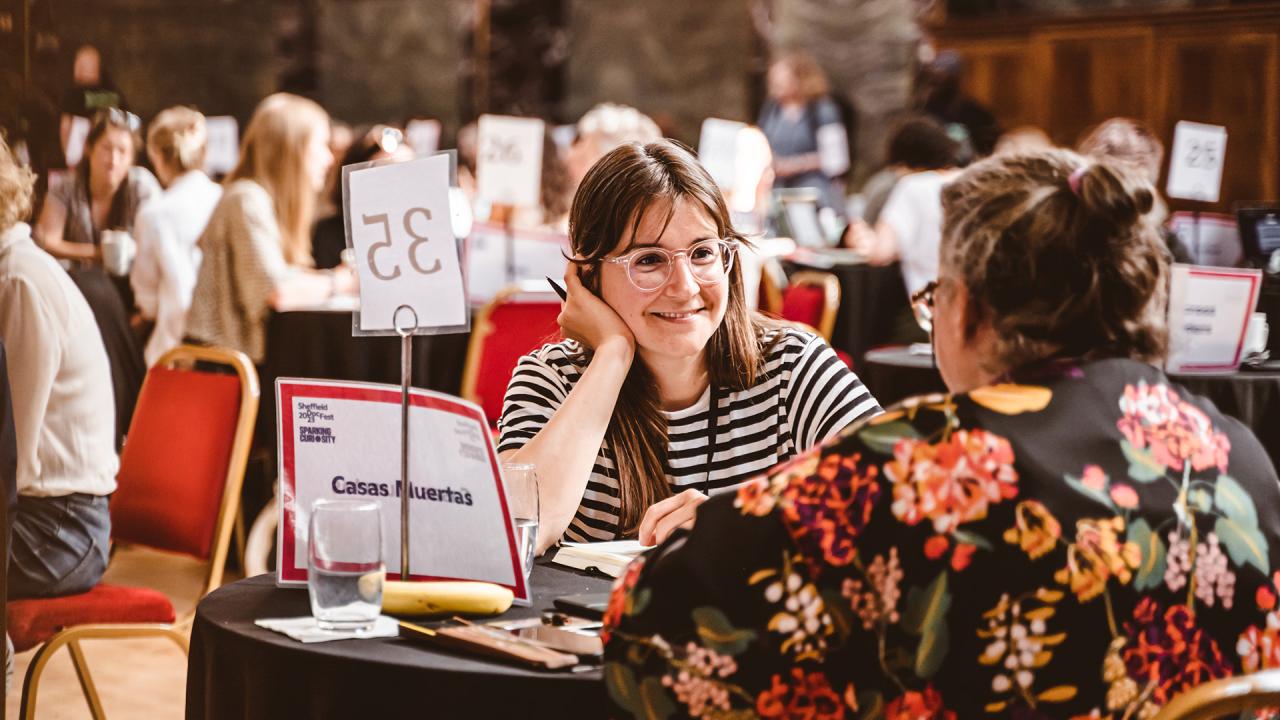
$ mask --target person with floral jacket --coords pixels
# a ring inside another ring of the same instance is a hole
[[[1151,718],[1176,695],[1209,680],[1280,666],[1280,480],[1260,444],[1244,426],[1169,381],[1157,366],[1167,350],[1164,317],[1168,269],[1157,232],[1145,218],[1154,200],[1151,187],[1107,164],[1092,164],[1064,150],[978,162],[945,189],[941,276],[918,299],[919,316],[932,325],[939,368],[952,394],[912,398],[699,510],[693,530],[680,533],[632,565],[620,581],[606,615],[606,684],[616,717],[785,718]]]

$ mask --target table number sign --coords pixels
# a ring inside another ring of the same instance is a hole
[[[515,285],[532,280],[541,290],[547,290],[544,277],[561,278],[567,266],[566,257],[572,254],[568,239],[564,234],[544,231],[512,230],[508,236],[507,228],[491,223],[477,223],[464,242],[464,266],[466,270],[469,302],[475,305],[482,305],[492,300],[502,289],[510,284],[504,277],[504,267],[513,267]],[[506,257],[508,252],[514,253],[513,258]]]
[[[397,309],[406,304],[414,313],[399,313],[402,326],[409,322],[406,316],[416,315],[414,334],[434,334],[467,331],[469,323],[462,270],[451,223],[450,180],[454,156],[447,152],[400,163],[365,163],[343,166],[343,188],[348,246],[354,249],[360,288],[360,309],[353,319],[353,335],[389,335],[396,334]]]
[[[1226,127],[1186,121],[1181,121],[1176,124],[1167,185],[1167,193],[1170,197],[1214,203],[1219,200],[1227,137]]]
[[[277,539],[277,583],[282,586],[304,585],[307,579],[307,532],[310,508],[317,499],[356,499],[377,502],[382,512],[385,565],[390,569],[400,566],[401,485],[398,481],[400,457],[398,436],[401,406],[399,386],[302,379],[277,380],[280,511]],[[411,521],[410,580],[484,580],[511,588],[518,602],[529,599],[518,551],[517,539],[493,441],[480,407],[455,397],[414,389],[410,397],[411,464],[410,481]]]
[[[1207,267],[1176,264],[1172,270],[1169,304],[1170,353],[1165,368],[1169,373],[1233,372],[1239,365],[1243,352],[1246,329],[1256,306],[1261,280],[1261,270]]]
[[[213,176],[229,174],[239,162],[239,134],[237,120],[231,116],[211,116],[206,118],[207,143],[206,150],[205,172]]]
[[[540,189],[545,123],[538,119],[491,115],[482,115],[478,123],[477,183],[479,195],[495,205],[527,207],[538,207],[540,203]]]
[[[748,126],[742,122],[712,117],[704,119],[700,132],[698,150],[698,158],[716,183],[726,192],[734,188],[737,170],[739,134]]]

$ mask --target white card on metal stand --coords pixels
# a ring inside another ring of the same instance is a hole
[[[1225,127],[1181,120],[1175,127],[1173,146],[1170,155],[1170,166],[1167,185],[1167,193],[1170,197],[1212,203],[1218,202],[1225,157],[1227,131]]]
[[[527,207],[538,207],[540,203],[540,191],[545,125],[540,119],[492,115],[482,115],[478,123],[477,183],[479,196],[496,205]]]
[[[348,244],[354,251],[360,289],[360,308],[353,327],[354,335],[394,335],[396,313],[401,304],[409,306],[417,316],[415,335],[463,332],[469,328],[469,316],[460,260],[451,222],[450,182],[455,155],[446,152],[405,162],[393,163],[378,162],[350,165],[343,168],[344,198]]]

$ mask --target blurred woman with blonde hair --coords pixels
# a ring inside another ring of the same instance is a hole
[[[136,303],[144,319],[155,323],[143,354],[149,367],[165,352],[180,344],[201,258],[197,242],[222,194],[222,189],[203,172],[207,140],[205,117],[194,109],[179,106],[162,111],[151,124],[147,137],[147,153],[165,192],[142,207],[135,224],[139,253],[130,276]]]
[[[196,341],[232,348],[246,353],[255,363],[261,363],[265,354],[266,320],[271,309],[320,303],[338,293],[354,290],[354,277],[349,270],[315,271],[312,266],[310,231],[318,195],[324,187],[332,156],[329,147],[329,116],[316,102],[288,93],[276,93],[263,100],[255,111],[242,141],[239,163],[226,180],[224,192],[199,243],[203,256],[187,320],[186,335]]]
[[[775,188],[816,188],[822,204],[844,215],[844,188],[840,178],[849,168],[848,131],[839,107],[830,95],[830,83],[813,57],[803,52],[791,52],[783,55],[770,66],[767,79],[768,97],[760,112],[758,124],[767,137],[774,156]]]

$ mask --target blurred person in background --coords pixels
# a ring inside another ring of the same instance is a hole
[[[565,158],[570,190],[566,195],[571,196],[592,166],[606,154],[624,143],[635,142],[646,144],[660,139],[663,135],[658,125],[648,116],[633,107],[611,103],[601,103],[594,107],[580,118],[576,127],[576,136]]]
[[[355,276],[346,268],[316,272],[311,254],[311,229],[317,201],[333,159],[329,147],[329,117],[316,102],[288,93],[275,93],[262,101],[253,114],[242,142],[239,162],[225,182],[224,193],[198,243],[203,255],[187,319],[186,335],[195,341],[242,351],[257,365],[265,359],[267,315],[274,309],[318,304],[338,294],[351,293],[355,288]]]
[[[13,521],[7,578],[9,599],[84,593],[98,582],[107,565],[110,529],[107,496],[114,491],[118,463],[113,434],[114,405],[112,383],[106,350],[88,302],[54,258],[34,244],[30,226],[22,221],[30,214],[34,174],[19,165],[0,139],[0,337],[7,355],[17,454],[17,503]]]
[[[36,227],[36,239],[47,252],[70,263],[70,275],[92,307],[110,362],[115,398],[117,444],[121,442],[128,429],[146,368],[141,348],[130,322],[134,300],[127,280],[113,278],[103,265],[102,242],[104,231],[121,231],[132,235],[138,211],[147,200],[159,194],[160,186],[151,172],[134,164],[141,145],[139,117],[116,107],[97,112],[86,139],[85,156],[69,180],[54,185],[47,196]]]
[[[956,166],[958,147],[936,121],[926,116],[914,115],[900,121],[890,135],[886,155],[887,165],[867,180],[861,192],[866,202],[862,218],[866,224],[875,227],[886,202],[901,178],[914,173],[941,170]]]
[[[143,320],[154,324],[144,350],[145,363],[150,367],[166,352],[181,343],[201,256],[197,242],[222,194],[222,187],[210,180],[203,170],[208,136],[203,115],[189,107],[174,107],[162,111],[152,122],[147,135],[147,154],[165,191],[144,204],[137,217],[135,231],[139,253],[129,276],[136,303]]]
[[[392,159],[397,162],[414,159],[415,155],[412,148],[404,141],[402,130],[384,125],[376,125],[360,134],[359,139],[351,142],[330,177],[331,188],[328,194],[328,204],[334,211],[314,224],[311,250],[315,268],[321,270],[336,268],[341,264],[343,251],[347,248],[346,237],[341,167],[365,162]]]
[[[74,117],[92,119],[98,112],[107,108],[126,109],[124,97],[102,68],[101,52],[92,45],[83,45],[77,49],[73,64],[73,82],[64,95],[60,107],[61,113],[59,127],[62,151],[66,154]]]
[[[963,165],[992,153],[1001,132],[998,122],[989,110],[963,91],[963,61],[955,51],[946,50],[939,53],[930,61],[922,65],[917,75],[914,109],[937,119],[959,145],[958,160]]]
[[[1077,145],[1077,151],[1084,155],[1101,160],[1109,160],[1155,186],[1158,182],[1163,162],[1164,148],[1160,140],[1145,124],[1130,118],[1117,117],[1106,120],[1085,132]],[[1169,253],[1176,263],[1194,263],[1188,247],[1165,225],[1169,215],[1167,204],[1157,190],[1155,198],[1156,205],[1152,217],[1162,231]]]
[[[1032,125],[1024,125],[1012,129],[1002,134],[996,144],[992,154],[1001,155],[1010,155],[1030,153],[1053,149],[1055,146],[1048,134],[1040,128]]]
[[[832,209],[840,216],[844,215],[844,186],[841,177],[849,168],[848,132],[839,107],[830,96],[830,85],[822,70],[811,56],[803,52],[790,52],[777,59],[769,69],[767,80],[768,98],[761,109],[757,123],[767,138],[773,152],[774,188],[813,188],[818,190],[821,205]]]
[[[951,394],[910,398],[816,450],[701,506],[691,533],[680,532],[629,566],[605,614],[606,678],[616,717],[641,716],[656,706],[671,716],[758,716],[857,717],[859,712],[890,718],[1148,718],[1198,683],[1274,667],[1280,556],[1280,484],[1266,452],[1246,426],[1173,383],[1159,367],[1167,354],[1168,259],[1149,219],[1154,189],[1113,165],[1058,150],[988,159],[970,167],[944,190],[945,227],[939,276],[918,299],[922,319],[932,325],[940,372]]]

